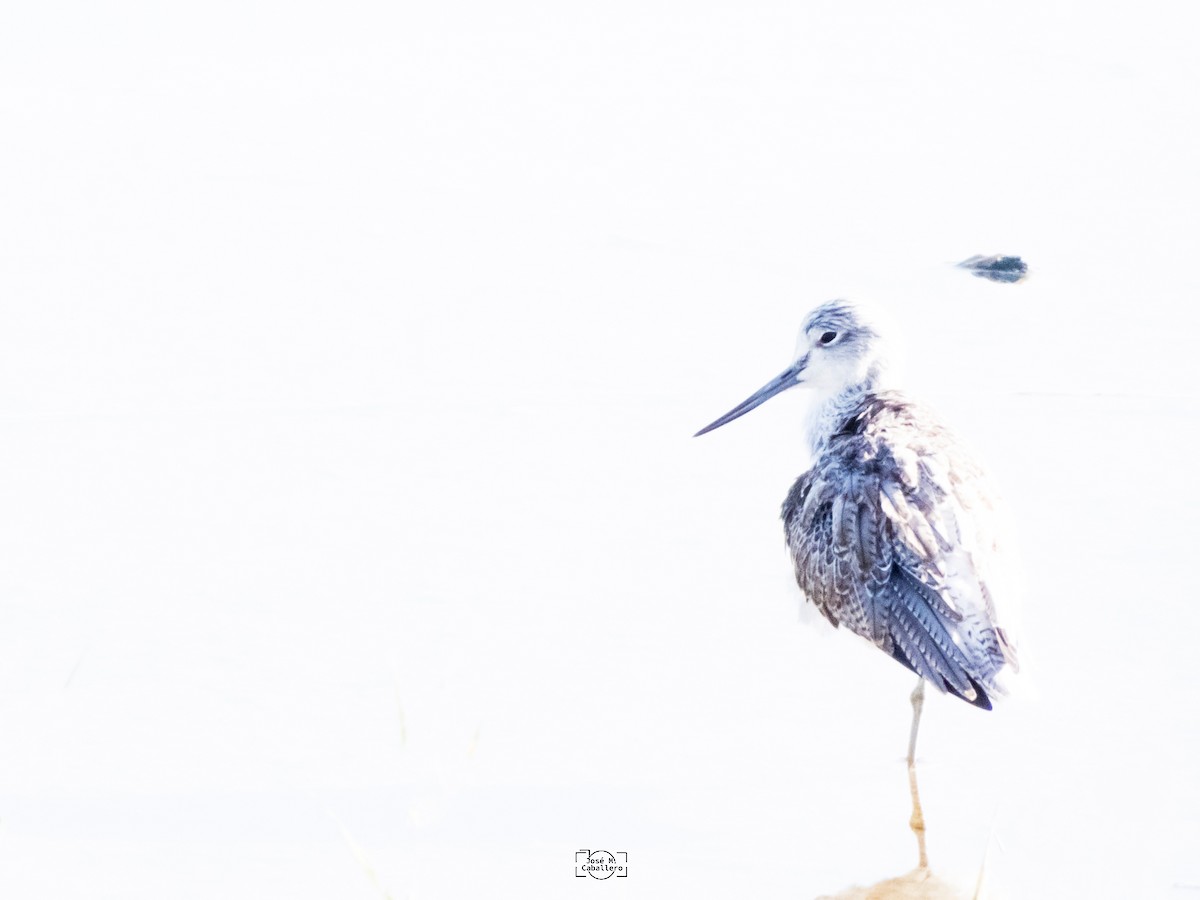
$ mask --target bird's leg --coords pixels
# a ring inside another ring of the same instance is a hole
[[[910,825],[917,838],[919,853],[919,869],[928,869],[925,837],[925,825],[918,792],[915,761],[915,753],[918,730],[924,699],[924,680],[922,677],[911,695],[913,710],[913,717],[907,757],[908,775],[913,807]]]

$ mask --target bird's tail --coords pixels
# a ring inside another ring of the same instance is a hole
[[[956,642],[945,620],[950,617],[952,628],[957,614],[949,609],[933,589],[899,566],[895,566],[888,585],[891,596],[888,630],[893,657],[939,689],[983,709],[992,709],[992,703],[985,685],[992,683],[986,666],[982,666]]]

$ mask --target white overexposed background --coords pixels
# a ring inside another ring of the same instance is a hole
[[[792,581],[777,510],[806,463],[798,390],[702,440],[689,436],[783,369],[804,312],[835,295],[875,301],[898,320],[910,387],[970,442],[1007,494],[1026,584],[1022,646],[1032,687],[991,714],[939,696],[928,702],[919,753],[932,861],[938,872],[970,884],[983,864],[996,896],[1019,897],[1200,897],[1200,585],[1197,574],[1200,76],[1193,16],[1186,3],[508,3],[56,2],[10,4],[0,16],[0,887],[3,897],[106,898],[812,897],[902,873],[915,864],[903,763],[912,678],[881,652],[812,618]],[[1034,274],[1018,287],[978,281],[949,265],[975,253],[1021,253]],[[627,879],[575,879],[576,850],[628,852]]]

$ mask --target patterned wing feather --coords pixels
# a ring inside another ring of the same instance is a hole
[[[988,709],[996,675],[1005,663],[1015,664],[1015,654],[997,625],[982,563],[989,550],[986,535],[980,537],[977,521],[989,505],[978,471],[957,450],[949,435],[923,421],[917,429],[911,405],[896,396],[875,396],[822,451],[815,466],[796,481],[783,506],[785,532],[800,588],[834,626],[841,625],[869,640],[940,689]]]

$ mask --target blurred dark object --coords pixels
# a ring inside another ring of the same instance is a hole
[[[1028,266],[1020,257],[998,255],[988,256],[976,255],[957,264],[959,268],[963,268],[972,272],[975,276],[1002,283],[1016,283],[1024,279],[1028,273]]]

